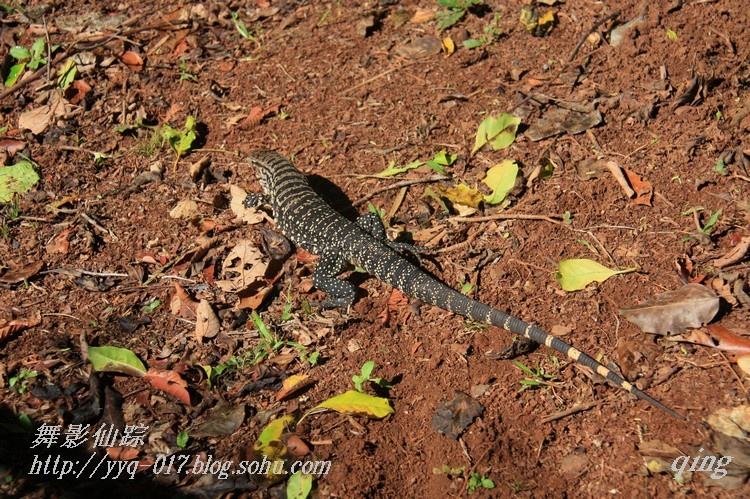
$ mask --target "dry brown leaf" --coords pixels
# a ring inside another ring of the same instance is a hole
[[[240,123],[240,128],[243,129],[251,128],[260,124],[266,118],[279,113],[280,109],[280,104],[275,104],[265,108],[258,106],[252,107],[248,115]]]
[[[108,457],[113,460],[128,461],[134,460],[138,457],[139,451],[136,447],[107,447],[106,450]]]
[[[711,321],[718,311],[720,299],[708,288],[700,284],[690,283],[676,290],[663,293],[639,305],[621,309],[620,314],[639,327],[642,331],[659,335],[680,334],[688,328],[696,328]]]
[[[30,130],[35,135],[41,134],[49,125],[54,118],[64,115],[68,112],[68,106],[66,102],[57,91],[50,91],[48,103],[37,108],[22,113],[19,117],[18,124],[18,128]]]
[[[636,198],[632,201],[637,205],[652,206],[653,194],[653,187],[651,183],[645,180],[639,175],[631,170],[624,168],[624,172],[629,182],[636,194]]]
[[[192,319],[196,317],[198,302],[192,299],[180,284],[174,283],[175,291],[170,302],[170,311],[174,316],[188,319]]]
[[[144,377],[153,387],[171,395],[186,405],[191,405],[187,382],[177,372],[170,370],[165,370],[149,368]]]
[[[385,308],[378,316],[383,325],[388,324],[392,315],[396,315],[398,323],[401,322],[401,317],[404,312],[408,315],[409,298],[399,290],[393,287]],[[406,314],[405,319],[409,317]]]
[[[409,21],[412,24],[422,24],[431,20],[435,17],[436,11],[429,9],[418,8],[414,14]]]
[[[291,375],[282,382],[282,388],[276,393],[275,398],[278,401],[282,400],[293,394],[298,392],[304,388],[309,386],[315,382],[307,375]]]
[[[750,338],[744,337],[737,334],[725,327],[720,325],[709,325],[705,330],[701,329],[696,329],[687,334],[675,336],[668,338],[672,341],[684,342],[696,344],[734,353],[750,353]]]
[[[244,202],[248,194],[244,189],[236,185],[230,185],[230,208],[236,217],[248,224],[253,225],[262,222],[266,217],[262,212],[254,208],[248,208],[244,206]]]
[[[33,262],[21,267],[12,267],[0,276],[0,283],[7,284],[15,284],[26,280],[37,274],[43,267],[44,263],[40,261]]]
[[[0,152],[7,152],[9,157],[13,157],[15,153],[20,151],[24,149],[26,145],[25,141],[9,138],[2,138],[0,141]]]
[[[70,103],[70,104],[75,105],[79,104],[86,96],[90,92],[92,88],[85,80],[78,80],[74,80],[74,81],[70,87],[66,91],[66,97]]]
[[[179,201],[175,207],[169,212],[169,217],[177,219],[191,219],[195,218],[199,216],[199,208],[197,202],[193,200],[186,199]]]
[[[201,299],[196,309],[196,319],[195,334],[196,340],[200,343],[205,338],[214,338],[220,330],[221,326],[220,322],[213,310],[210,304],[207,300]]]
[[[730,285],[725,280],[720,277],[712,278],[709,283],[712,289],[728,302],[730,305],[735,306],[738,304],[737,300],[733,294]]]
[[[67,254],[69,251],[70,242],[69,244],[69,237],[73,229],[69,227],[62,230],[46,245],[45,249],[47,253],[52,253]]]
[[[741,238],[734,248],[721,257],[712,261],[714,267],[721,268],[741,261],[745,256],[750,248],[750,236],[746,236]]]
[[[126,51],[121,55],[120,60],[130,69],[135,72],[140,72],[143,68],[144,62],[142,58],[138,53],[131,51]]]
[[[223,280],[217,280],[216,285],[224,291],[231,292],[236,292],[244,290],[259,281],[263,281],[268,266],[262,253],[250,240],[239,240],[224,260],[224,265],[222,271]]]
[[[38,310],[32,317],[24,319],[16,319],[8,321],[0,320],[0,342],[9,339],[10,336],[26,329],[36,326],[41,323],[41,314]]]

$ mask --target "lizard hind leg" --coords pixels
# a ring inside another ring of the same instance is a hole
[[[324,308],[346,308],[350,307],[356,298],[357,288],[350,282],[337,278],[338,274],[345,270],[348,264],[346,260],[340,256],[331,254],[323,254],[313,274],[313,282],[316,287],[326,293],[327,297],[319,305]]]
[[[397,242],[389,240],[387,236],[385,227],[380,216],[371,212],[362,215],[357,218],[357,224],[369,234],[392,249],[401,253],[408,253],[419,260],[419,253],[423,248],[404,242]]]

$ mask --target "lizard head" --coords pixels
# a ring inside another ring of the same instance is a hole
[[[275,183],[276,171],[288,161],[277,152],[269,150],[257,150],[250,153],[247,159],[254,167],[256,176],[264,193],[269,194],[273,191]]]

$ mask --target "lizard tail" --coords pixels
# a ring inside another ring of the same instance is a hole
[[[543,344],[565,355],[572,360],[589,368],[616,385],[675,418],[685,420],[686,418],[636,387],[632,384],[588,355],[582,352],[561,340],[545,332],[536,326],[523,321],[493,308],[489,314],[489,323],[529,339],[539,344]],[[477,317],[476,320],[486,320],[487,314],[482,317]]]

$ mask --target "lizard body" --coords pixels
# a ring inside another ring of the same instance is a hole
[[[398,252],[405,246],[388,240],[381,219],[375,214],[369,213],[360,217],[356,223],[346,218],[328,205],[310,186],[305,175],[284,157],[273,151],[259,150],[250,154],[248,161],[254,166],[264,194],[251,194],[245,201],[246,206],[268,204],[272,207],[274,219],[282,232],[296,244],[321,257],[313,276],[314,285],[328,294],[324,305],[348,307],[356,298],[356,287],[351,283],[336,277],[351,264],[363,268],[366,272],[400,290],[407,295],[475,321],[497,326],[558,351],[574,361],[586,366],[624,390],[679,419],[684,418],[591,357],[533,325],[464,295],[431,276]]]

